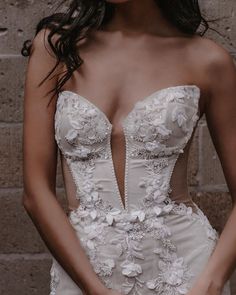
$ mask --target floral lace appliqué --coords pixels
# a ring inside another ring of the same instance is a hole
[[[51,281],[50,282],[50,295],[56,295],[57,286],[59,285],[60,280],[59,271],[57,267],[55,267],[55,261],[53,260],[50,270]]]
[[[139,187],[145,195],[134,204],[131,204],[129,210],[114,207],[112,201],[113,193],[110,197],[111,201],[107,201],[102,197],[104,188],[94,176],[97,165],[97,160],[108,161],[112,162],[110,147],[111,126],[101,111],[80,96],[66,95],[58,103],[58,109],[55,119],[56,138],[58,145],[66,159],[77,189],[76,196],[80,201],[80,206],[69,213],[69,219],[74,228],[79,231],[80,240],[96,272],[108,287],[112,287],[112,275],[118,266],[124,279],[120,287],[123,294],[142,295],[147,290],[153,290],[154,294],[178,295],[187,293],[192,274],[183,257],[179,257],[177,249],[171,238],[171,229],[167,225],[166,220],[170,214],[181,214],[200,220],[206,227],[209,239],[215,240],[217,236],[205,217],[200,211],[194,212],[183,204],[178,204],[170,199],[170,178],[176,161],[190,137],[198,118],[197,112],[198,106],[199,92],[197,88],[186,87],[177,87],[161,91],[138,103],[126,118],[123,125],[127,143],[126,148],[126,161],[141,160],[145,163],[143,173],[139,180]],[[143,241],[147,238],[152,238],[160,247],[153,247],[153,255],[158,258],[157,263],[158,272],[156,276],[144,281],[142,264],[145,260]],[[114,251],[114,257],[107,256],[101,250],[103,246],[110,246]],[[64,130],[61,117],[67,120],[65,126],[71,126]],[[176,136],[181,130],[184,132],[182,137]],[[114,175],[111,170],[111,178],[115,184]],[[108,238],[112,232],[112,237]]]

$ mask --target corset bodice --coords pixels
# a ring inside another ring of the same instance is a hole
[[[202,264],[194,260],[191,253],[195,253],[193,245],[199,244],[198,250],[206,253],[211,253],[217,239],[217,234],[202,211],[195,204],[188,206],[183,202],[178,203],[173,200],[172,189],[182,185],[186,166],[186,156],[179,163],[180,156],[186,155],[186,147],[190,140],[199,117],[199,107],[200,89],[195,85],[181,85],[158,90],[149,96],[137,102],[122,122],[125,140],[125,198],[124,206],[119,190],[112,157],[111,142],[113,126],[106,115],[85,97],[70,91],[62,91],[58,97],[55,118],[55,138],[61,152],[67,197],[78,199],[80,204],[76,209],[70,211],[69,218],[96,272],[110,288],[121,288],[124,294],[158,294],[175,295],[186,294],[190,285],[192,273],[198,273]],[[57,268],[52,268],[53,284],[53,291],[58,286],[58,294],[64,294],[64,279],[59,280],[56,273]],[[175,177],[174,187],[169,183]]]
[[[96,203],[114,207],[120,209],[140,209],[144,203],[150,205],[163,203],[171,190],[170,181],[173,170],[179,154],[184,152],[184,149],[190,138],[199,116],[198,111],[198,104],[201,90],[195,85],[180,85],[158,90],[142,100],[137,102],[131,111],[122,122],[126,145],[125,174],[125,207],[123,203],[120,194],[114,170],[111,149],[111,143],[112,125],[105,114],[85,97],[70,91],[62,91],[58,98],[55,116],[55,137],[58,145],[70,169],[76,189],[75,198],[79,199],[82,207],[94,207]]]

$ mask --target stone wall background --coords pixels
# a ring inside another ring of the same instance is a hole
[[[0,5],[0,130],[0,237],[0,295],[30,294],[44,295],[49,294],[49,270],[51,263],[51,256],[27,214],[21,205],[22,187],[22,132],[24,76],[27,59],[20,55],[20,50],[24,40],[32,38],[36,24],[44,16],[51,13],[56,5],[55,1],[31,0],[1,0]],[[217,230],[221,231],[226,221],[231,208],[231,201],[219,161],[210,137],[204,117],[199,123],[194,136],[189,164],[189,186],[194,199],[208,216],[210,221]],[[227,48],[236,59],[236,0],[201,0],[202,12],[209,18],[223,18],[216,23],[211,25],[221,32],[221,36],[213,31],[209,31],[206,35],[220,43]],[[57,190],[58,199],[64,208],[65,205],[64,192],[60,164],[58,165]],[[232,278],[232,295],[236,295],[236,273]]]

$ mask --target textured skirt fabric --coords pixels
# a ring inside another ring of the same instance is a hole
[[[164,228],[167,230],[169,238],[163,240],[163,230],[155,232],[155,236],[146,234],[141,243],[135,243],[132,239],[124,241],[124,236],[122,231],[115,234],[114,228],[110,227],[106,232],[104,243],[99,245],[93,244],[93,237],[90,232],[90,241],[88,237],[88,231],[76,220],[78,213],[74,212],[69,218],[88,256],[95,271],[107,287],[111,288],[118,291],[122,294],[137,295],[175,295],[186,294],[205,266],[215,247],[219,237],[217,232],[215,231],[202,211],[198,208],[197,213],[188,214],[186,211],[180,210],[165,216],[165,221],[163,224],[163,217],[157,217],[157,227]],[[83,293],[55,259],[54,256],[50,272],[51,278],[51,290],[50,295],[82,295]],[[122,254],[121,247],[125,243],[128,251],[132,251],[134,259],[132,263],[127,263],[127,252]],[[230,295],[230,289],[229,282],[227,282],[221,295]],[[96,251],[96,255],[93,255],[93,247],[97,247]]]

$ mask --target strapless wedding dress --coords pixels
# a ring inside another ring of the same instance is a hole
[[[186,294],[205,266],[216,245],[219,235],[202,211],[191,199],[188,193],[186,180],[187,160],[187,151],[199,118],[199,108],[200,88],[195,85],[178,85],[158,90],[135,104],[131,111],[122,122],[126,145],[125,174],[125,192],[124,201],[120,194],[112,157],[111,144],[112,125],[106,115],[87,98],[68,90],[61,91],[58,97],[55,115],[55,138],[60,151],[63,175],[67,198],[70,208],[74,200],[80,200],[80,205],[70,210],[67,215],[96,273],[107,287],[131,295],[175,295]],[[50,295],[83,295],[82,291],[69,276],[54,257],[52,257]],[[230,295],[229,281],[221,294]]]

